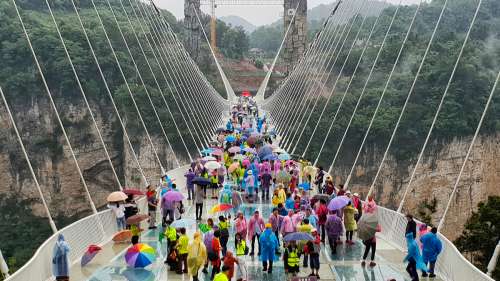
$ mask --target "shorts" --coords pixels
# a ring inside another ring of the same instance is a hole
[[[310,268],[313,269],[319,269],[320,267],[319,253],[313,253],[311,254],[310,255]]]

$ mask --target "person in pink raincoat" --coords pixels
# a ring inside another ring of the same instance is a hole
[[[247,235],[247,226],[248,228],[247,222],[242,212],[240,212],[242,211],[238,212],[235,222],[236,233],[238,233],[242,236],[240,237],[246,237]]]
[[[281,167],[281,163],[280,160],[275,160],[274,163],[274,176],[276,177],[281,169],[282,165]]]
[[[256,238],[258,243],[259,249],[259,254],[257,255],[260,255],[260,242],[259,238],[261,234],[264,230],[265,228],[265,224],[263,219],[260,215],[258,210],[256,210],[250,220],[249,220],[247,229],[248,229],[247,237],[251,242],[251,250],[250,255],[253,256],[254,254],[254,250],[255,240]]]
[[[285,237],[287,234],[295,232],[295,226],[292,220],[292,216],[294,215],[293,211],[290,210],[287,216],[284,216],[282,221],[280,231],[283,237]]]

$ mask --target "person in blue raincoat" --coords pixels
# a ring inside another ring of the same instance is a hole
[[[435,264],[437,260],[438,256],[442,250],[442,243],[437,236],[437,228],[433,227],[430,232],[423,235],[420,239],[423,247],[422,251],[422,255],[423,261],[425,265],[429,265],[429,277],[433,278],[435,277],[434,270]],[[427,277],[427,272],[424,271],[422,274],[423,277]]]
[[[261,252],[260,259],[263,264],[263,271],[267,271],[269,274],[272,273],[273,261],[277,260],[276,251],[279,246],[277,238],[275,234],[272,230],[272,226],[269,222],[265,226],[266,228],[260,236],[259,240],[260,244],[260,254]]]
[[[69,280],[69,263],[68,254],[70,250],[69,244],[65,240],[63,234],[59,234],[58,239],[54,246],[53,251],[52,266],[53,270],[53,274],[56,278],[56,280]]]
[[[231,120],[228,120],[227,124],[226,122],[226,129],[227,131],[231,131],[232,132],[234,130]]]
[[[414,238],[413,233],[406,233],[406,237],[408,252],[406,256],[402,262],[408,262],[406,269],[410,276],[412,281],[418,281],[419,279],[417,269],[427,273],[427,268],[423,261],[423,259],[420,253],[420,250],[418,245]]]
[[[231,185],[227,184],[225,184],[223,188],[219,193],[219,203],[224,204],[231,204],[232,202],[232,194]]]

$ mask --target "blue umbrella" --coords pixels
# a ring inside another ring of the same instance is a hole
[[[205,156],[210,155],[213,151],[213,149],[209,148],[205,148],[207,149],[202,149],[204,150],[200,151],[201,154]]]
[[[271,154],[272,154],[272,150],[273,150],[271,146],[267,145],[263,147],[258,150],[258,154],[261,159],[265,156]]]
[[[288,154],[280,154],[278,157],[279,160],[281,160],[285,161],[290,160],[290,155]]]
[[[311,235],[307,233],[303,232],[293,232],[295,233],[291,233],[287,234],[284,238],[284,241],[288,242],[291,241],[310,241],[314,240],[314,237]]]
[[[303,189],[305,190],[309,190],[310,188],[310,183],[308,182],[302,182],[302,183],[298,185],[298,187]]]
[[[235,136],[231,135],[228,136],[224,139],[228,142],[230,142],[230,143],[235,141],[236,140]]]
[[[206,178],[202,177],[197,177],[193,179],[192,183],[200,185],[208,185],[210,184],[210,180]]]
[[[192,226],[196,225],[196,221],[193,219],[181,219],[177,220],[173,221],[170,226],[176,228],[188,228],[191,226]]]
[[[261,158],[264,161],[269,161],[276,160],[277,158],[276,156],[272,154],[268,154]]]

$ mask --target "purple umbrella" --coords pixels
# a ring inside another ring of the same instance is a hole
[[[164,200],[168,201],[172,201],[176,202],[184,200],[185,198],[183,194],[177,191],[169,191],[164,195],[163,196]]]
[[[346,196],[338,196],[334,198],[333,198],[328,205],[328,209],[332,211],[341,209],[342,208],[346,206],[350,201],[350,199]]]

